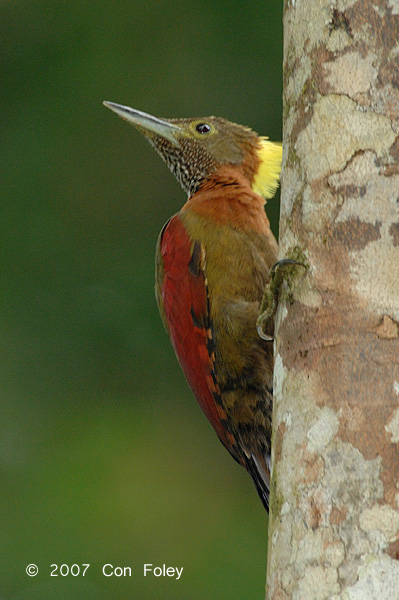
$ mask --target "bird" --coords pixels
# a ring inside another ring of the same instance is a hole
[[[273,383],[273,343],[273,323],[270,319],[262,336],[257,331],[257,321],[265,288],[270,281],[270,270],[277,260],[278,246],[265,210],[266,200],[273,197],[279,184],[282,156],[282,145],[259,135],[249,128],[218,117],[186,118],[159,118],[124,105],[104,100],[104,105],[132,125],[145,136],[175,176],[187,194],[187,200],[180,210],[162,228],[156,247],[156,297],[161,317],[189,386],[221,442],[236,461],[245,468],[252,478],[265,510],[269,509]]]

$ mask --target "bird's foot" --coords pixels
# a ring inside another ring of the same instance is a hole
[[[267,334],[266,329],[270,322],[276,314],[278,304],[283,284],[293,273],[297,266],[307,267],[306,263],[290,258],[286,258],[275,263],[270,270],[270,279],[265,289],[258,318],[256,324],[258,334],[260,338],[266,341],[274,341],[274,337]]]

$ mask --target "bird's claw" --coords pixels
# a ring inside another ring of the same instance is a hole
[[[273,265],[270,270],[271,277],[273,277],[275,274],[277,270],[290,265],[303,266],[301,267],[307,268],[307,265],[294,259],[289,258],[285,258],[280,260],[273,264]]]
[[[261,309],[256,324],[258,336],[265,341],[274,341],[274,337],[267,334],[265,331],[266,326],[274,316],[276,312],[282,286],[285,278],[282,270],[290,266],[301,266],[307,269],[307,265],[294,259],[286,258],[275,263],[270,270],[270,279],[265,289],[261,305]]]
[[[273,342],[274,340],[274,338],[275,337],[266,335],[263,330],[263,325],[264,321],[260,322],[260,320],[258,317],[257,324],[257,331],[259,338],[263,340],[269,342]],[[262,316],[261,314],[260,317]]]

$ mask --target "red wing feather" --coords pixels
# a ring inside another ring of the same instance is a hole
[[[159,249],[162,266],[158,276],[163,277],[159,282],[160,300],[163,304],[163,310],[172,343],[181,366],[189,384],[203,411],[221,440],[227,448],[232,448],[233,438],[226,430],[225,425],[227,421],[226,414],[221,405],[220,393],[214,368],[214,344],[212,334],[212,324],[210,319],[209,302],[205,269],[205,249],[199,241],[191,240],[180,218],[177,214],[168,223],[162,232]]]

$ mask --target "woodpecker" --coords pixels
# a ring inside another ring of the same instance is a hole
[[[165,162],[188,195],[187,203],[163,227],[158,240],[156,252],[156,297],[161,317],[185,376],[200,406],[220,440],[235,460],[245,468],[251,476],[264,506],[268,511],[269,501],[273,367],[273,346],[267,339],[273,339],[273,321],[269,321],[262,337],[257,330],[257,321],[265,287],[269,282],[271,267],[276,263],[278,247],[265,211],[265,200],[273,197],[278,185],[282,155],[282,146],[256,134],[251,129],[218,117],[161,119],[133,108],[105,101],[105,106],[130,123],[143,134]]]

